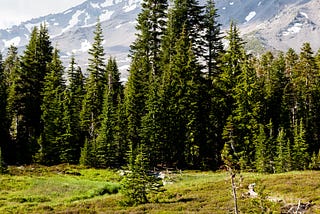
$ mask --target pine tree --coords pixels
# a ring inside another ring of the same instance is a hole
[[[147,96],[149,89],[149,81],[160,76],[162,71],[159,64],[161,40],[165,31],[168,2],[164,0],[157,1],[153,0],[147,0],[142,5],[142,10],[137,19],[138,24],[137,24],[136,28],[138,32],[137,38],[130,48],[132,61],[129,71],[130,75],[126,84],[125,99],[128,131],[127,138],[128,142],[133,148],[137,148],[140,143],[141,145],[140,131],[142,118],[147,112],[146,106]]]
[[[314,152],[312,155],[309,166],[309,169],[315,170],[319,170],[320,166],[320,153],[319,150],[317,154]]]
[[[120,153],[120,147],[119,142],[116,141],[115,137],[117,133],[117,123],[119,123],[117,116],[117,110],[122,101],[123,93],[123,89],[120,80],[120,74],[115,59],[110,58],[107,65],[108,83],[108,87],[106,90],[104,98],[103,111],[101,117],[102,124],[97,137],[96,160],[97,160],[96,165],[98,167],[115,167],[120,165],[119,161]]]
[[[59,58],[59,54],[57,49],[55,49],[53,55],[52,62],[48,66],[49,72],[45,77],[43,92],[43,101],[41,106],[42,114],[41,119],[44,126],[42,131],[41,136],[38,140],[40,146],[40,150],[36,156],[37,161],[41,163],[49,165],[61,163],[60,154],[69,148],[64,148],[62,135],[65,129],[63,122],[63,102],[64,98],[63,96],[65,88],[64,82],[62,77],[64,70],[62,63]]]
[[[163,126],[166,126],[164,119],[165,110],[163,108],[163,102],[161,95],[162,94],[161,82],[158,78],[154,78],[154,79],[150,81],[149,91],[148,96],[146,103],[147,114],[142,118],[142,127],[140,132],[141,140],[142,144],[145,146],[145,150],[151,166],[155,166],[159,164],[161,165],[165,165],[169,155],[166,146],[164,142],[163,135]]]
[[[305,170],[308,165],[309,160],[309,156],[307,151],[308,149],[308,145],[305,140],[305,135],[306,131],[303,125],[302,119],[300,122],[295,124],[294,129],[294,138],[292,150],[292,160],[293,164],[292,166],[294,170]]]
[[[276,141],[276,150],[275,167],[275,171],[278,173],[289,171],[292,169],[291,160],[291,149],[290,140],[286,138],[285,133],[283,128],[281,128],[278,133],[278,135]]]
[[[154,174],[150,174],[148,166],[149,166],[148,161],[142,148],[139,148],[137,155],[129,157],[129,161],[128,168],[129,173],[125,176],[121,182],[122,184],[122,193],[124,196],[124,200],[121,202],[125,205],[129,205],[129,206],[142,204],[150,202],[150,195],[155,194],[161,191],[162,183],[161,179],[156,178]],[[134,153],[131,150],[130,154]]]
[[[176,54],[172,55],[168,70],[165,70],[163,78],[161,94],[160,95],[163,108],[165,112],[163,112],[165,124],[161,124],[163,133],[161,133],[168,152],[171,156],[169,160],[171,163],[175,162],[182,166],[188,163],[189,164],[193,165],[199,162],[199,147],[201,131],[199,120],[200,107],[199,102],[200,96],[199,91],[200,83],[200,68],[193,53],[192,46],[187,34],[184,31],[175,45]]]
[[[13,100],[16,98],[11,96],[15,91],[16,86],[15,83],[17,81],[20,62],[17,51],[17,48],[14,46],[10,46],[7,53],[7,57],[4,62],[3,66],[4,70],[4,75],[6,87],[7,88],[6,113],[8,121],[8,130],[9,134],[8,139],[8,144],[2,146],[3,153],[3,158],[9,163],[15,163],[15,149],[14,144],[17,138],[17,125],[16,121],[17,118],[15,114],[16,110],[13,105]]]
[[[202,167],[214,169],[218,168],[220,164],[220,152],[222,149],[222,136],[223,123],[221,120],[224,109],[219,107],[219,87],[217,83],[218,78],[221,72],[221,59],[224,52],[222,40],[223,36],[220,30],[221,24],[217,23],[218,16],[214,1],[208,0],[205,6],[204,17],[204,46],[205,52],[204,57],[206,64],[206,70],[204,73],[203,83],[201,88],[202,100],[201,109],[202,113],[202,124],[207,126],[203,128],[206,130],[206,139],[200,149],[200,155],[202,158]]]
[[[4,71],[3,64],[2,56],[0,53],[0,122],[1,120],[0,129],[0,140],[1,138],[0,149],[5,147],[4,151],[9,153],[9,124],[8,117],[6,109],[7,105],[7,84]],[[4,158],[4,155],[1,155],[0,159],[0,163]],[[0,164],[0,172],[2,171],[1,169],[1,162]]]
[[[68,79],[69,83],[64,93],[64,97],[63,108],[64,106],[63,115],[63,126],[66,128],[63,134],[63,140],[64,148],[60,156],[62,162],[74,163],[78,163],[80,156],[80,149],[83,145],[82,134],[80,124],[80,120],[79,111],[80,113],[84,94],[85,94],[84,85],[84,77],[80,67],[76,65],[74,57],[72,57],[68,71]]]
[[[37,140],[42,129],[42,124],[40,123],[41,111],[42,96],[41,92],[43,87],[44,77],[47,73],[47,64],[52,60],[52,47],[47,34],[47,29],[42,25],[40,31],[36,28],[32,31],[30,40],[22,57],[19,69],[10,89],[8,100],[9,104],[8,108],[11,112],[12,117],[12,127],[16,134],[17,138],[15,139],[16,143],[16,162],[23,163],[29,163],[32,161],[32,157],[38,149]]]
[[[201,33],[204,28],[203,19],[204,21],[203,12],[204,7],[200,5],[197,0],[175,0],[172,9],[172,26],[169,26],[172,28],[176,39],[172,40],[173,44],[178,39],[179,39],[183,31],[187,33],[190,39],[192,46],[192,50],[199,60],[203,55],[204,50],[202,37]]]
[[[230,29],[227,33],[226,40],[227,38],[229,45],[224,55],[223,53],[222,61],[221,72],[218,78],[215,82],[216,84],[215,88],[218,89],[218,93],[221,97],[216,104],[225,110],[222,114],[221,123],[225,124],[228,117],[232,111],[234,100],[233,95],[233,91],[235,87],[237,79],[241,72],[241,64],[243,64],[246,58],[244,54],[244,41],[240,38],[240,34],[238,29],[236,25],[231,21]]]
[[[104,49],[102,45],[103,39],[101,24],[99,20],[98,20],[94,34],[94,42],[92,48],[88,50],[90,55],[88,69],[89,76],[86,81],[85,87],[86,93],[83,100],[82,109],[80,113],[81,123],[81,127],[85,135],[87,145],[88,144],[93,144],[85,146],[85,148],[95,148],[97,134],[100,127],[100,116],[102,112],[103,100],[103,96],[106,85],[105,74],[104,53]],[[88,160],[87,163],[93,163],[96,161]],[[87,151],[86,153],[88,154],[96,151]],[[81,159],[85,161],[86,157],[83,157]]]
[[[86,81],[85,87],[86,93],[83,102],[82,110],[80,114],[82,122],[81,120],[83,130],[87,133],[86,135],[89,139],[93,139],[96,132],[99,127],[99,117],[102,111],[103,95],[105,87],[105,75],[104,50],[102,45],[103,39],[101,24],[98,20],[94,34],[94,42],[92,48],[88,50],[90,55],[88,69],[89,76]]]
[[[205,42],[204,46],[207,52],[208,53],[203,56],[205,57],[207,66],[209,79],[211,80],[212,76],[217,76],[220,72],[219,66],[221,65],[221,57],[224,50],[222,40],[223,36],[221,35],[222,33],[220,29],[222,25],[218,23],[217,20],[219,16],[217,13],[217,9],[216,9],[214,0],[208,0],[206,4],[205,10],[204,21],[204,27],[205,31],[204,42]]]
[[[168,0],[147,0],[142,3],[142,9],[138,16],[137,20],[138,24],[136,26],[137,34],[137,38],[134,42],[130,47],[131,54],[134,60],[143,61],[149,65],[145,67],[152,69],[151,73],[158,76],[161,74],[159,68],[159,60],[161,39],[164,33],[166,25],[166,20],[168,4]],[[151,72],[148,70],[141,70],[141,72]]]
[[[257,117],[259,114],[260,105],[258,100],[256,97],[256,79],[255,72],[252,67],[251,68],[247,61],[243,66],[239,75],[236,82],[238,82],[233,90],[233,97],[234,101],[232,114],[230,115],[231,119],[235,128],[234,134],[238,137],[235,144],[238,151],[241,151],[240,159],[243,161],[242,167],[252,167],[250,166],[253,162],[254,158],[254,149],[253,140],[258,128],[257,125]]]
[[[257,79],[253,64],[246,54],[243,47],[244,42],[240,37],[238,29],[231,21],[230,29],[226,38],[228,38],[229,46],[224,55],[222,61],[223,65],[221,74],[219,77],[219,86],[225,95],[222,98],[219,105],[225,107],[225,120],[224,124],[232,124],[233,128],[233,136],[235,136],[234,143],[235,150],[237,151],[239,160],[242,168],[251,167],[254,161],[254,148],[253,139],[258,127],[257,128],[258,121],[257,115],[259,115],[259,105],[257,94]],[[228,135],[224,137],[228,140]],[[225,128],[229,128],[226,125]]]
[[[319,102],[319,90],[318,86],[319,78],[319,71],[317,66],[315,60],[313,52],[309,43],[304,43],[302,47],[300,52],[299,59],[294,69],[294,77],[292,81],[295,87],[295,93],[297,97],[296,102],[297,110],[296,114],[298,120],[303,119],[304,125],[306,132],[305,134],[306,140],[310,146],[310,148],[316,148],[319,142],[319,138],[318,135],[320,131],[317,125],[319,124],[319,119],[320,119],[318,115],[319,111],[318,107],[320,103]]]
[[[259,132],[258,132],[256,137],[255,138],[255,158],[256,156],[255,162],[256,168],[258,172],[266,173],[270,173],[274,172],[274,158],[273,158],[276,153],[276,147],[273,142],[273,136],[272,132],[273,126],[272,128],[272,123],[270,122],[267,127],[270,132],[268,136],[265,131],[265,127],[261,124],[259,126]]]

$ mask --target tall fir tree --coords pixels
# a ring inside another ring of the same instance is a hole
[[[153,75],[159,76],[161,71],[160,72],[159,66],[160,50],[161,40],[165,30],[166,24],[166,20],[168,4],[168,0],[147,0],[142,3],[142,9],[137,18],[137,22],[136,29],[138,31],[136,39],[130,47],[130,49],[133,60],[143,60],[150,66],[145,66],[150,68]],[[140,72],[149,72],[149,70],[143,70]]]
[[[200,67],[193,52],[191,43],[186,32],[183,32],[175,45],[176,54],[172,55],[168,70],[164,71],[161,93],[162,108],[164,109],[164,124],[161,124],[163,133],[161,133],[164,139],[163,140],[166,145],[166,151],[169,151],[170,159],[167,161],[172,164],[176,162],[179,166],[194,165],[199,161],[200,138],[201,132],[199,121],[199,91],[201,74],[200,76]]]
[[[227,145],[223,146],[223,148],[233,148],[231,149],[223,150],[226,156],[228,151],[233,153],[228,155],[239,160],[240,162],[240,154],[243,154],[243,149],[239,148],[245,139],[241,139],[241,143],[239,142],[240,138],[238,131],[237,123],[240,123],[244,127],[241,120],[246,118],[248,122],[249,118],[245,117],[250,115],[240,115],[245,112],[241,111],[241,105],[244,104],[244,105],[248,104],[246,108],[251,108],[252,101],[250,101],[250,106],[246,99],[248,94],[252,95],[251,80],[252,82],[252,70],[248,63],[248,58],[244,50],[244,42],[240,36],[239,30],[233,21],[231,22],[229,31],[227,33],[228,48],[222,58],[222,64],[221,69],[222,71],[215,83],[217,84],[216,89],[218,89],[216,96],[219,96],[215,104],[224,110],[218,121],[223,124],[224,127],[222,133],[222,137]],[[247,90],[242,90],[244,85]],[[239,117],[234,115],[240,113]],[[237,122],[233,119],[238,119],[238,122]],[[247,132],[243,130],[242,133]],[[236,104],[237,100],[239,104]]]
[[[300,52],[299,59],[294,69],[294,74],[293,83],[295,87],[295,91],[297,98],[296,102],[297,110],[297,120],[303,119],[304,125],[306,132],[305,134],[306,140],[310,146],[310,148],[315,148],[314,152],[318,151],[317,146],[319,142],[319,138],[318,135],[320,132],[318,125],[319,117],[317,113],[319,112],[318,107],[320,103],[318,99],[319,98],[318,91],[319,93],[318,83],[320,79],[319,68],[317,67],[313,52],[309,43],[304,43],[302,47]]]
[[[88,149],[88,151],[83,151],[82,154],[86,154],[95,153],[96,141],[97,134],[100,127],[100,116],[102,112],[103,100],[104,91],[106,86],[105,71],[105,66],[104,57],[105,55],[103,45],[102,47],[103,37],[102,30],[100,21],[98,20],[94,34],[94,42],[92,48],[89,49],[89,56],[90,54],[88,69],[89,76],[86,81],[85,86],[86,93],[83,100],[82,109],[80,113],[81,123],[81,127],[85,135],[86,140],[85,141],[86,144],[83,149]],[[85,164],[94,163],[94,160],[87,160]],[[81,160],[91,159],[89,157],[82,157]]]
[[[267,126],[265,126],[261,124],[259,124],[259,131],[257,131],[255,138],[254,136],[255,148],[255,165],[256,169],[258,172],[267,173],[274,173],[275,171],[275,161],[274,156],[276,156],[276,145],[274,142],[273,129],[273,125],[271,121]],[[270,132],[268,134],[265,130],[265,129]]]
[[[283,128],[281,128],[278,133],[278,135],[276,139],[276,148],[275,167],[275,172],[279,173],[288,171],[292,170],[292,166],[291,147],[290,140],[286,137],[285,132]]]
[[[2,56],[0,53],[0,118],[1,122],[0,127],[0,137],[1,141],[0,146],[0,150],[4,147],[3,151],[9,153],[9,124],[8,117],[6,109],[7,105],[7,85],[4,71],[3,64]],[[0,168],[2,168],[2,161],[5,160],[5,156],[1,154],[0,161]]]
[[[157,78],[161,75],[162,71],[159,64],[161,41],[165,31],[168,2],[165,0],[149,0],[142,3],[142,10],[137,19],[138,24],[136,26],[137,31],[138,31],[136,40],[130,47],[132,62],[129,70],[130,74],[126,87],[125,94],[126,118],[127,116],[128,130],[127,139],[129,144],[135,149],[141,142],[140,133],[142,117],[147,113],[146,104],[150,81],[153,78]]]
[[[176,39],[179,39],[181,34],[183,31],[187,32],[190,39],[192,45],[192,49],[194,53],[198,59],[202,57],[204,49],[202,37],[201,33],[204,28],[203,22],[204,18],[203,14],[204,6],[200,6],[200,5],[198,0],[176,0],[173,2],[172,13],[172,28]],[[175,40],[171,41],[174,43]]]
[[[41,92],[43,87],[44,77],[47,73],[47,64],[52,60],[52,47],[48,35],[46,27],[42,25],[39,32],[38,28],[34,28],[31,34],[29,43],[21,58],[21,62],[17,74],[10,91],[8,99],[9,105],[9,109],[12,110],[13,120],[12,124],[17,136],[15,140],[16,162],[21,163],[28,163],[32,162],[32,157],[38,149],[37,143],[37,139],[40,135],[42,129],[42,125],[40,119],[42,112],[40,107],[42,102],[42,96]]]
[[[117,115],[118,111],[117,110],[120,106],[122,102],[123,92],[123,88],[120,81],[120,74],[115,59],[109,58],[107,66],[108,83],[108,87],[106,90],[104,98],[103,109],[101,117],[101,125],[96,142],[97,143],[96,150],[96,167],[119,167],[121,163],[120,163],[121,151],[121,141],[116,141],[116,135],[119,134],[117,127],[119,122]]]
[[[295,170],[304,170],[307,168],[309,160],[308,148],[308,144],[306,142],[306,135],[305,137],[306,132],[302,120],[300,120],[299,123],[297,121],[294,125],[294,136],[292,148],[292,168]]]
[[[204,57],[206,65],[206,69],[204,71],[204,77],[205,84],[202,84],[202,117],[201,121],[206,127],[206,137],[205,141],[200,149],[200,156],[202,156],[202,163],[203,167],[209,167],[212,169],[218,168],[220,164],[220,152],[222,149],[222,134],[223,124],[221,121],[221,115],[218,111],[225,111],[219,107],[219,87],[217,83],[218,78],[221,72],[221,61],[224,51],[222,40],[223,38],[221,30],[221,24],[218,23],[218,15],[214,0],[208,0],[206,3],[204,13],[204,47],[205,52]]]
[[[223,38],[221,30],[221,25],[222,24],[218,23],[218,19],[219,15],[218,15],[214,0],[207,0],[204,17],[204,28],[205,32],[204,41],[204,45],[206,53],[204,56],[206,60],[208,77],[211,81],[213,76],[217,76],[220,73],[221,59],[224,49],[222,40]]]
[[[2,146],[3,154],[3,158],[9,163],[15,163],[15,144],[17,137],[17,118],[15,114],[16,110],[13,105],[13,101],[16,97],[10,96],[15,93],[15,89],[16,87],[15,82],[17,81],[20,63],[20,61],[17,50],[16,46],[10,46],[7,53],[7,57],[4,62],[3,69],[4,67],[4,74],[5,82],[7,89],[7,97],[6,112],[9,125],[9,144]]]
[[[72,56],[68,71],[68,81],[69,83],[64,93],[64,97],[63,106],[64,107],[63,114],[63,126],[66,127],[63,136],[63,140],[64,148],[61,154],[61,161],[69,163],[78,163],[80,158],[80,148],[83,146],[82,141],[83,136],[81,131],[80,122],[80,117],[79,112],[81,111],[83,98],[85,93],[84,86],[84,77],[82,73],[81,68],[76,64],[74,56],[73,58]]]
[[[43,126],[43,130],[38,140],[40,148],[36,157],[37,161],[43,164],[50,165],[57,164],[61,163],[61,155],[67,148],[64,147],[63,140],[62,136],[65,129],[63,122],[63,105],[65,85],[62,75],[63,77],[64,68],[60,59],[59,58],[59,54],[57,49],[55,49],[53,55],[52,61],[48,66],[49,73],[45,77],[44,87],[42,92],[43,100],[41,107],[42,112],[41,119]]]

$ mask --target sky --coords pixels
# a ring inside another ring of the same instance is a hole
[[[0,0],[0,29],[7,28],[13,25],[16,25],[24,21],[41,16],[48,15],[46,14],[61,12],[66,10],[73,6],[75,6],[85,1],[86,0]]]

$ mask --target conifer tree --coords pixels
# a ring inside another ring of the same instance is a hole
[[[129,71],[130,75],[126,84],[125,97],[126,114],[128,126],[127,141],[135,150],[141,142],[140,134],[141,124],[142,117],[147,113],[146,106],[147,96],[149,89],[149,81],[160,76],[162,71],[159,64],[160,53],[159,51],[166,24],[166,16],[168,4],[167,0],[147,0],[142,5],[142,10],[137,19],[138,24],[137,24],[136,28],[138,32],[137,38],[130,48],[132,61]]]
[[[50,72],[45,77],[43,92],[43,101],[41,107],[42,113],[41,120],[44,125],[43,130],[39,139],[38,138],[38,142],[40,146],[40,150],[36,156],[37,161],[41,163],[49,165],[61,163],[60,155],[68,148],[64,148],[63,140],[62,136],[65,129],[63,122],[63,102],[64,98],[63,96],[65,88],[64,82],[62,77],[64,70],[62,63],[59,58],[58,50],[54,49],[53,58],[51,63],[49,63],[48,68]]]
[[[100,116],[102,112],[103,100],[103,96],[106,84],[105,76],[104,49],[102,45],[103,39],[101,24],[99,20],[98,20],[94,34],[94,42],[92,48],[89,49],[89,56],[90,54],[88,69],[89,76],[86,81],[85,87],[86,93],[83,100],[82,109],[80,113],[81,123],[81,127],[86,138],[85,143],[90,145],[84,145],[84,149],[89,149],[88,151],[82,151],[82,154],[87,154],[91,157],[93,156],[89,153],[95,153],[96,143],[96,139],[100,125]],[[95,161],[91,160],[87,160],[86,163],[94,163]],[[85,160],[89,158],[89,157],[82,157],[81,160]],[[93,149],[92,152],[90,149]]]
[[[161,79],[153,78],[150,82],[148,97],[146,104],[147,114],[143,116],[142,121],[142,127],[140,132],[141,140],[142,144],[145,146],[145,150],[151,166],[155,166],[159,164],[163,165],[167,163],[169,156],[167,146],[164,142],[163,133],[164,135],[164,126],[166,126],[164,115],[165,115],[164,102],[162,95]]]
[[[17,117],[15,114],[16,110],[13,105],[13,101],[16,97],[11,96],[15,91],[16,86],[15,83],[17,81],[20,62],[17,51],[17,48],[14,46],[10,46],[7,53],[7,57],[5,60],[3,65],[5,82],[7,90],[6,111],[7,118],[8,122],[8,144],[2,146],[3,153],[3,158],[9,163],[15,163],[15,152],[16,148],[14,148],[15,142],[17,138]]]
[[[32,161],[32,157],[38,149],[37,142],[36,143],[42,129],[40,119],[42,113],[40,108],[42,101],[42,96],[41,92],[43,87],[44,77],[47,72],[47,64],[52,60],[52,47],[47,34],[47,30],[45,26],[41,26],[40,32],[38,28],[34,28],[31,34],[29,43],[27,46],[21,59],[21,63],[12,87],[10,87],[10,91],[8,99],[9,105],[9,109],[12,110],[12,115],[14,115],[12,124],[17,136],[16,141],[16,162],[23,163],[29,163]]]
[[[200,149],[200,156],[202,156],[202,164],[204,168],[209,166],[213,169],[216,169],[220,164],[220,152],[222,149],[222,136],[223,123],[221,120],[221,112],[225,111],[219,105],[219,87],[217,83],[218,78],[221,71],[221,59],[224,52],[222,40],[223,36],[220,30],[221,24],[217,23],[218,16],[214,1],[208,0],[205,6],[204,17],[204,30],[205,34],[203,38],[205,52],[204,57],[206,64],[206,70],[204,73],[202,88],[201,92],[202,96],[201,113],[203,115],[201,120],[204,125],[206,124],[206,139]]]
[[[320,153],[319,150],[317,154],[314,152],[312,155],[309,166],[309,169],[316,170],[318,170],[320,167]]]
[[[234,134],[236,137],[235,146],[237,151],[241,153],[239,157],[241,162],[241,167],[252,167],[251,165],[254,161],[254,144],[252,143],[255,135],[258,129],[257,125],[260,106],[259,102],[257,98],[257,93],[256,76],[255,71],[249,61],[244,61],[241,66],[239,75],[236,78],[237,83],[232,90],[232,97],[234,101],[232,108],[232,112],[228,119],[228,120],[232,122],[234,129]]]
[[[4,151],[9,153],[8,148],[9,150],[9,126],[7,113],[6,109],[7,105],[7,86],[3,65],[2,55],[0,53],[0,122],[1,120],[0,127],[0,140],[1,138],[0,149],[5,147]],[[0,162],[4,160],[4,156],[2,155],[1,154],[0,161]],[[0,164],[0,172],[1,170],[1,162]]]
[[[192,45],[187,34],[183,32],[175,45],[175,49],[176,53],[172,55],[168,70],[165,70],[164,73],[161,94],[160,93],[163,108],[165,112],[163,112],[165,124],[160,124],[163,128],[163,133],[164,141],[167,146],[167,150],[171,156],[169,162],[176,162],[182,166],[186,164],[194,165],[198,160],[199,156],[201,128],[199,123],[200,117],[199,118],[200,108],[199,102],[200,80],[200,67],[197,63],[195,55],[193,54]]]
[[[292,166],[294,170],[305,170],[308,165],[309,160],[308,149],[308,145],[305,140],[305,135],[306,131],[303,124],[302,120],[298,122],[300,123],[296,123],[294,127],[294,138],[292,150]]]
[[[130,205],[128,206],[143,204],[149,202],[152,194],[155,194],[162,191],[162,181],[149,172],[149,168],[148,159],[147,159],[143,149],[141,147],[137,149],[137,154],[134,156],[130,155],[129,160],[128,169],[129,173],[125,175],[125,176],[121,182],[122,184],[122,193],[124,196],[124,200],[121,202],[125,205]],[[132,150],[129,154],[133,154]]]
[[[267,136],[267,135],[262,124],[259,125],[259,130],[256,137],[255,138],[255,158],[256,156],[255,162],[256,168],[258,172],[267,173],[271,173],[274,171],[273,168],[274,167],[272,163],[274,162],[273,157],[275,153],[275,149],[273,143],[272,134],[268,134],[272,136]],[[272,132],[272,123],[268,124],[268,126],[271,131],[269,132]]]
[[[206,7],[205,6],[204,25],[205,33],[204,40],[204,44],[205,50],[207,53],[203,56],[205,57],[207,66],[209,79],[211,80],[212,76],[217,76],[220,72],[219,65],[220,67],[222,54],[224,50],[222,40],[221,25],[217,20],[219,16],[217,13],[217,10],[215,6],[215,1],[213,0],[207,0]]]
[[[197,0],[175,0],[172,9],[172,26],[169,26],[172,28],[176,39],[172,40],[174,44],[176,40],[180,38],[181,34],[184,30],[188,34],[190,41],[192,45],[192,49],[194,53],[198,59],[202,57],[204,49],[202,37],[201,33],[204,28],[203,22],[204,18],[203,15],[203,11],[204,7],[200,5]]]
[[[105,93],[104,100],[103,109],[101,117],[101,125],[96,142],[97,142],[96,154],[96,167],[115,167],[120,165],[119,158],[121,154],[119,142],[117,142],[115,137],[117,133],[117,125],[119,122],[117,116],[117,110],[122,101],[123,94],[123,90],[120,81],[120,74],[115,59],[110,58],[107,65],[108,83],[108,87]]]
[[[85,93],[84,86],[84,77],[80,67],[76,65],[74,57],[72,57],[68,71],[68,79],[69,83],[64,93],[64,97],[63,108],[64,106],[63,115],[63,126],[66,128],[63,134],[63,140],[64,148],[60,156],[62,162],[74,163],[78,163],[80,156],[80,149],[83,145],[82,144],[82,134],[80,124],[80,118],[79,113],[81,110],[82,101]]]
[[[225,53],[222,58],[222,64],[221,69],[222,71],[219,76],[218,80],[216,84],[219,89],[222,96],[219,101],[218,105],[225,109],[223,116],[222,123],[226,123],[227,117],[231,114],[232,110],[232,106],[234,102],[233,95],[233,91],[236,84],[236,81],[241,72],[241,66],[246,58],[243,45],[244,45],[244,41],[240,37],[239,29],[237,27],[233,22],[231,22],[229,32],[228,30],[226,38],[229,44]]]
[[[289,171],[292,169],[291,160],[291,148],[290,141],[287,137],[286,139],[285,133],[283,128],[281,128],[278,133],[278,135],[276,141],[276,150],[275,167],[275,171],[278,173]]]
[[[168,0],[147,0],[142,3],[142,10],[138,16],[137,20],[138,24],[136,26],[137,34],[137,38],[134,42],[130,47],[131,54],[134,60],[143,61],[148,64],[150,65],[145,67],[152,69],[151,73],[158,76],[161,74],[159,68],[160,49],[161,39],[164,33],[166,25],[166,20],[168,4]],[[151,72],[148,70],[141,70],[141,72]]]
[[[104,49],[102,45],[103,39],[101,24],[99,20],[98,20],[94,34],[94,42],[92,48],[89,49],[89,56],[90,54],[88,69],[89,76],[86,81],[85,87],[86,93],[83,102],[81,113],[81,124],[83,129],[86,133],[86,137],[92,139],[95,137],[97,129],[99,128],[99,117],[102,111],[103,95],[105,87],[105,76]]]
[[[318,135],[320,131],[317,125],[319,124],[319,119],[320,119],[318,115],[319,111],[319,87],[318,89],[319,81],[319,70],[316,64],[313,52],[309,43],[304,43],[302,47],[300,52],[299,59],[294,69],[294,76],[293,83],[295,86],[295,92],[297,96],[297,119],[303,119],[304,125],[306,132],[305,134],[306,140],[310,146],[310,148],[314,148],[318,146],[319,140]]]
[[[229,125],[233,127],[232,136],[234,136],[234,147],[237,152],[241,167],[253,167],[248,165],[253,164],[254,156],[254,152],[253,137],[257,128],[257,118],[259,106],[259,102],[257,102],[256,94],[257,88],[255,71],[250,61],[245,53],[243,46],[244,42],[240,37],[238,29],[233,22],[231,22],[229,31],[227,37],[229,44],[229,46],[224,55],[222,61],[223,65],[222,68],[222,72],[219,77],[219,85],[225,96],[220,101],[219,105],[225,107],[225,120],[224,124],[230,124],[224,128],[227,129]],[[230,141],[229,133],[226,129],[224,137],[227,141]]]

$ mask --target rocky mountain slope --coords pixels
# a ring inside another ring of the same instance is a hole
[[[99,17],[104,30],[105,46],[106,55],[116,56],[121,70],[126,70],[129,63],[128,52],[129,46],[134,40],[136,18],[141,9],[140,5],[142,0],[88,0],[83,3],[58,14],[50,14],[46,16],[33,19],[7,29],[0,29],[0,51],[6,53],[6,48],[13,44],[20,47],[21,52],[28,41],[32,28],[45,22],[49,30],[53,44],[57,46],[61,51],[61,55],[66,63],[69,59],[73,52],[80,65],[85,65],[87,61],[87,52],[91,45],[96,21]],[[320,0],[216,0],[216,6],[220,15],[219,22],[223,25],[223,29],[227,29],[231,20],[236,21],[248,43],[248,49],[260,50],[270,49],[285,50],[292,46],[298,51],[303,42],[310,42],[315,51],[320,47],[320,41],[317,36],[320,35],[320,16],[317,14],[320,9]],[[206,0],[201,0],[200,3],[204,4]]]

